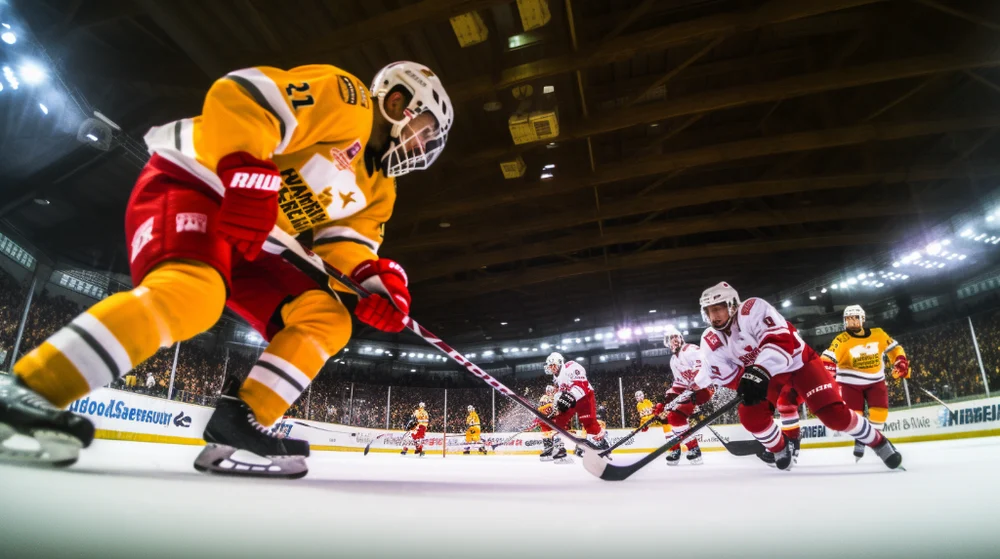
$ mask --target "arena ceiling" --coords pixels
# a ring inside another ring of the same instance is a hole
[[[367,81],[383,64],[400,59],[420,60],[439,72],[456,106],[456,125],[444,154],[432,170],[403,177],[382,254],[400,261],[411,274],[415,316],[443,335],[471,342],[627,322],[650,311],[692,313],[701,289],[725,278],[746,293],[771,294],[877,252],[904,236],[913,237],[984,195],[1000,168],[993,155],[1000,146],[1000,3],[983,0],[548,0],[552,21],[526,33],[516,3],[502,0],[306,0],[279,3],[260,0],[29,0],[12,4],[55,64],[63,81],[127,132],[105,152],[76,141],[75,134],[43,124],[32,107],[6,102],[0,178],[0,219],[48,254],[106,270],[127,271],[121,216],[140,163],[135,144],[149,126],[197,113],[208,85],[229,70],[254,65],[336,64]],[[512,112],[557,106],[560,134],[553,139],[514,146],[507,122]],[[461,49],[448,18],[476,12],[488,30],[487,41]],[[499,164],[520,156],[527,167],[524,177],[505,180]]]

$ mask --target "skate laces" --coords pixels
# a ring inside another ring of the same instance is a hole
[[[264,435],[270,438],[275,439],[279,439],[284,437],[277,436],[272,430],[267,427],[263,426],[256,418],[253,412],[251,410],[247,415],[248,421],[253,428]]]

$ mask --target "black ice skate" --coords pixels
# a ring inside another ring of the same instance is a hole
[[[309,456],[309,445],[306,441],[278,436],[258,422],[253,412],[247,404],[235,396],[238,387],[234,382],[232,387],[221,396],[203,434],[207,446],[195,460],[194,466],[197,471],[239,476],[285,478],[301,478],[309,471],[304,459]]]
[[[679,447],[668,451],[666,458],[666,462],[668,466],[674,466],[678,465],[681,457],[681,450]]]
[[[81,448],[89,447],[93,439],[95,431],[92,423],[84,417],[56,408],[44,398],[13,377],[0,376],[0,461],[64,467],[76,462]]]
[[[578,457],[582,457],[583,455],[584,454],[582,449],[578,446],[577,446],[574,451],[574,454]]]
[[[468,449],[463,451],[463,455],[470,455],[470,449],[469,451]]]
[[[702,454],[700,446],[689,449],[686,455],[687,460],[693,465],[699,465],[703,463]]]
[[[483,455],[487,455],[487,450],[485,446],[481,446],[479,449],[479,453]]]
[[[561,446],[557,449],[556,449],[552,457],[552,461],[557,464],[573,464],[573,459],[568,455],[564,446]]]
[[[543,438],[543,449],[539,456],[540,461],[545,462],[552,461],[554,452],[554,445],[552,439],[548,438]]]
[[[400,454],[404,456],[407,454],[407,450],[405,447],[401,452]]]
[[[873,449],[886,466],[892,469],[896,469],[905,470],[901,467],[902,459],[901,455],[888,438],[883,436],[883,442],[872,448]]]
[[[853,454],[856,459],[856,462],[861,460],[864,455],[866,446],[861,442],[856,440],[854,445]]]
[[[792,440],[783,434],[785,445],[780,451],[774,453],[774,465],[777,469],[786,471],[791,469],[795,461],[796,454],[795,450],[795,446]]]
[[[763,452],[757,455],[762,461],[770,467],[775,467],[775,458],[773,453],[769,451],[765,450]]]

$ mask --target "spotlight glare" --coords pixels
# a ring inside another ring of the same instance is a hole
[[[2,39],[5,43],[10,44],[14,44],[16,41],[16,37],[14,33],[10,31],[6,31],[0,35],[0,39]]]
[[[37,63],[29,62],[20,67],[20,74],[25,83],[32,85],[40,83],[46,79],[46,73]]]
[[[49,112],[48,108],[42,103],[39,103],[39,107],[43,114],[47,115]]]

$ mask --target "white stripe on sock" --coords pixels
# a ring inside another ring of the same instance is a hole
[[[134,367],[126,350],[116,337],[102,322],[92,315],[88,313],[83,313],[73,320],[73,322],[88,332],[108,353],[118,368],[120,376],[123,376]]]
[[[59,350],[76,368],[86,381],[90,388],[94,389],[105,386],[114,380],[113,374],[98,353],[82,338],[76,333],[69,329],[64,327],[51,337],[47,341]]]

